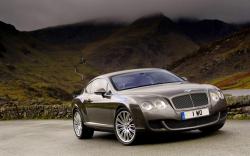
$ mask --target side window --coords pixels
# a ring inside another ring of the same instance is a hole
[[[85,90],[86,93],[92,93],[92,83],[94,82],[92,82],[89,84],[88,85]]]
[[[102,88],[104,88],[106,91],[107,89],[108,82],[104,79],[97,79],[93,81],[92,86],[92,93],[93,93],[98,90]]]

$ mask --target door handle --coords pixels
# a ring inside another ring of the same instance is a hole
[[[94,102],[90,99],[87,99],[86,102],[89,103]]]

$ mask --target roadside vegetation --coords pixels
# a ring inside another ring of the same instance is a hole
[[[233,96],[226,96],[227,103],[228,107],[228,119],[237,119],[241,120],[246,119],[250,119],[250,95],[246,96],[241,96],[237,97]]]

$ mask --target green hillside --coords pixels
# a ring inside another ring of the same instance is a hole
[[[72,93],[82,88],[85,81],[82,81],[80,76],[75,73],[75,68],[76,64],[79,72],[84,74],[85,78],[92,77],[92,75],[96,75],[96,71],[90,67],[79,64],[80,60],[82,54],[80,50],[76,49],[50,45],[37,40],[28,34],[23,32],[19,32],[9,25],[1,23],[0,36],[0,46],[1,44],[0,59],[0,95],[1,99],[14,100],[18,101],[22,104],[31,104],[39,101],[45,104],[49,104],[52,102],[50,101],[59,102],[72,99]]]

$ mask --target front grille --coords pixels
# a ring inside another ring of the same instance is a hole
[[[219,113],[217,113],[215,114],[210,116],[198,118],[186,120],[174,120],[170,119],[168,120],[164,120],[165,123],[169,128],[174,129],[186,128],[198,126],[207,124],[217,121],[219,117]]]
[[[172,99],[173,103],[175,107],[175,108],[180,109],[186,108],[193,107],[192,101],[190,97],[190,95],[181,95],[183,96],[179,96]]]
[[[203,106],[208,104],[208,98],[206,93],[192,93],[190,94],[178,96],[173,98],[172,101],[174,105],[175,108],[178,109],[183,109],[187,108]]]

